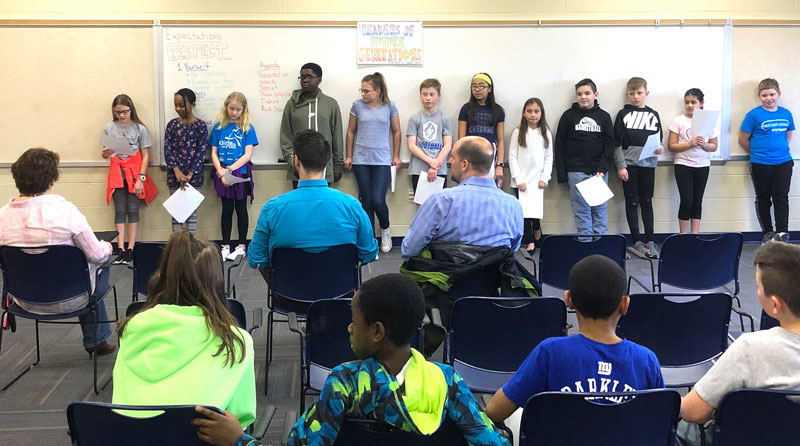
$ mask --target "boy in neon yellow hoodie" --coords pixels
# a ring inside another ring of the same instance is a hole
[[[399,429],[423,435],[432,435],[447,418],[452,421],[471,445],[509,445],[508,441],[497,432],[488,418],[478,407],[476,400],[461,377],[451,366],[426,361],[423,355],[410,347],[410,340],[424,318],[425,306],[421,290],[414,281],[399,274],[387,274],[371,279],[363,284],[352,300],[352,322],[348,328],[352,349],[361,360],[341,364],[332,370],[321,392],[319,400],[304,413],[292,429],[287,441],[287,445],[332,445],[345,418],[351,417],[381,420]],[[231,420],[199,407],[197,411],[212,419],[196,419],[195,423],[200,427],[200,438],[215,445],[253,445],[260,444],[247,435],[222,437],[218,435]]]

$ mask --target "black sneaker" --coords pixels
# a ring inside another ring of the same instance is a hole
[[[775,239],[776,234],[773,232],[771,231],[764,234],[762,241],[762,243],[765,243],[771,240]]]
[[[112,264],[115,265],[127,265],[131,260],[132,254],[132,250],[122,250]]]
[[[133,249],[127,249],[124,253],[124,259],[126,264],[131,264],[133,261],[132,257],[133,255]]]

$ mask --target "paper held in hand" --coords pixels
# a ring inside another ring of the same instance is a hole
[[[442,189],[444,185],[445,178],[436,176],[433,182],[429,182],[427,179],[427,171],[421,171],[418,179],[416,191],[413,202],[421,205],[435,192]]]
[[[101,139],[101,143],[105,148],[113,151],[115,155],[122,155],[129,156],[135,154],[137,150],[132,148],[128,142],[127,138],[123,137],[117,137],[109,135],[104,135]]]
[[[539,219],[543,218],[543,202],[544,190],[537,187],[539,181],[529,181],[526,185],[525,191],[519,190],[519,201],[523,211],[523,218],[535,218]]]
[[[613,193],[603,179],[596,175],[595,175],[588,179],[576,184],[576,187],[587,204],[591,206],[597,206],[601,205],[609,200],[613,197]]]
[[[182,223],[186,221],[189,217],[199,206],[204,199],[202,194],[189,184],[186,183],[185,190],[177,189],[168,199],[164,201],[163,206],[177,222]]]
[[[250,178],[241,178],[237,177],[230,173],[226,173],[223,178],[225,183],[229,185],[231,185],[243,182],[248,182]]]
[[[640,161],[653,156],[658,156],[654,152],[661,146],[660,133],[654,133],[656,134],[649,135],[642,150],[638,159]]]
[[[693,114],[690,132],[690,136],[693,137],[701,136],[706,140],[708,140],[716,126],[720,113],[719,111],[699,109],[694,109]]]
[[[391,192],[394,193],[396,188],[396,180],[397,168],[395,165],[391,165],[393,166],[390,166],[391,180]]]

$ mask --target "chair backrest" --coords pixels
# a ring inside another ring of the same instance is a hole
[[[454,281],[448,293],[451,298],[459,298],[467,296],[497,296],[501,283],[501,274],[498,265],[491,265],[491,266],[479,268],[469,274],[463,276]]]
[[[727,336],[732,302],[731,296],[726,293],[679,294],[659,293],[650,294],[632,294],[627,314],[620,319],[617,329],[617,335],[651,349],[656,355],[661,365],[666,367],[686,366],[700,363],[716,357],[726,349],[728,342]]]
[[[156,272],[160,264],[162,255],[166,245],[166,242],[139,242],[134,245],[133,252],[133,284],[134,296],[136,293],[144,295],[148,295],[148,287],[151,276]]]
[[[353,419],[347,418],[343,423],[333,445],[370,445],[393,446],[466,446],[467,442],[454,424],[448,420],[444,422],[436,432],[429,436],[425,436],[392,428],[382,421],[362,419]]]
[[[800,434],[800,391],[742,389],[728,393],[722,400],[715,414],[715,424],[714,445],[724,446],[779,445],[797,444]]]
[[[605,256],[613,260],[625,271],[626,242],[625,237],[619,234],[606,234],[604,235],[585,236],[573,235],[549,235],[543,238],[539,256],[539,274],[538,278],[542,285],[548,285],[560,289],[569,289],[569,274],[573,266],[582,259],[588,256],[596,254]]]
[[[246,317],[246,312],[242,302],[235,299],[227,298],[229,310],[236,320],[240,328],[247,330]],[[131,302],[126,309],[126,317],[128,317],[142,308],[146,301],[138,301],[136,302]]]
[[[195,406],[129,406],[90,402],[74,402],[67,407],[67,418],[73,446],[92,446],[97,445],[138,446],[147,444],[154,445],[206,445],[197,437],[197,428],[190,422],[199,416],[195,411]],[[129,416],[115,410],[126,410],[129,414],[137,412],[158,410],[164,413],[144,418]],[[217,411],[220,409],[210,408]]]
[[[760,320],[759,330],[765,330],[770,329],[777,326],[780,326],[780,322],[776,319],[766,314],[766,313],[762,308]]]
[[[629,394],[613,393],[608,394],[547,392],[536,394],[528,400],[524,408],[520,429],[520,446],[545,445],[634,445],[665,446],[674,444],[681,398],[677,391],[669,389],[635,391]],[[604,398],[622,398],[620,403],[614,404]]]
[[[299,248],[275,248],[271,254],[270,277],[270,292],[291,299],[305,301],[342,297],[357,289],[360,283],[358,252],[356,246],[352,244],[346,244],[322,248],[316,252]]]
[[[743,234],[736,232],[729,233],[685,234],[675,234],[666,238],[662,247],[659,258],[657,283],[693,290],[709,290],[721,287],[734,280],[736,288],[734,294],[738,294],[738,271],[743,241]]]
[[[62,301],[85,294],[90,295],[92,291],[88,265],[85,255],[78,247],[66,245],[53,245],[27,248],[0,246],[0,265],[3,275],[3,291],[23,301],[38,304],[44,304]]]
[[[324,299],[313,302],[309,308],[306,321],[306,360],[310,363],[330,369],[344,362],[358,359],[350,346],[349,334],[347,329],[352,319],[350,306],[352,299]]]
[[[510,379],[530,352],[543,340],[550,337],[566,335],[566,307],[562,299],[550,297],[518,298],[499,298],[468,297],[457,300],[453,305],[448,333],[447,359],[462,376],[473,391],[493,393]]]

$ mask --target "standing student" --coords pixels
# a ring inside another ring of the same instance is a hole
[[[251,203],[254,197],[254,187],[251,158],[253,147],[259,144],[255,129],[251,124],[246,98],[241,92],[232,92],[227,97],[218,118],[218,123],[213,127],[209,144],[212,148],[212,160],[215,169],[211,174],[216,192],[222,201],[221,227],[222,231],[222,257],[226,260],[234,260],[237,256],[245,256],[245,245],[249,223],[246,199],[249,195]],[[233,210],[236,210],[239,237],[239,243],[234,251],[230,251]],[[227,173],[239,178],[246,178],[248,181],[229,184],[223,179]]]
[[[520,125],[513,130],[509,147],[509,166],[511,174],[511,186],[518,198],[520,191],[524,192],[529,188],[545,189],[551,178],[553,158],[553,138],[547,124],[543,102],[538,98],[530,98],[524,103]],[[531,255],[542,238],[540,218],[525,218],[522,243],[527,244],[526,249]]]
[[[408,170],[412,183],[415,194],[421,171],[427,171],[427,182],[433,182],[437,176],[445,178],[444,186],[446,189],[447,161],[452,145],[452,124],[449,117],[436,107],[441,97],[441,83],[436,79],[426,79],[420,85],[420,98],[423,108],[409,118],[406,134],[408,147],[411,157]]]
[[[344,161],[344,168],[353,170],[357,182],[361,203],[374,228],[374,215],[377,215],[381,229],[381,252],[389,252],[392,247],[388,207],[386,203],[386,194],[390,184],[392,164],[399,169],[402,165],[399,155],[401,134],[398,111],[394,102],[390,101],[384,76],[377,72],[363,77],[359,91],[363,99],[354,101],[351,107],[346,137],[346,157]],[[388,147],[391,132],[392,148]]]
[[[111,159],[107,182],[106,201],[108,205],[113,197],[115,212],[115,228],[119,234],[117,244],[120,254],[113,264],[126,264],[132,261],[132,252],[135,244],[139,219],[139,207],[142,199],[149,204],[158,192],[156,186],[147,174],[149,159],[149,150],[152,146],[152,141],[148,131],[139,118],[132,100],[127,94],[119,94],[112,100],[112,120],[104,127],[104,135],[126,139],[130,147],[135,153],[131,155],[118,154],[104,146],[100,155],[105,159]],[[125,249],[126,219],[128,224],[127,231],[128,245]]]
[[[627,220],[634,245],[634,249],[639,255],[651,258],[658,258],[658,250],[653,240],[654,232],[654,219],[652,201],[654,186],[655,170],[658,160],[657,155],[640,160],[641,152],[649,137],[654,134],[659,134],[659,142],[663,139],[662,128],[659,115],[655,110],[644,104],[649,93],[646,80],[640,77],[632,77],[626,84],[626,94],[630,102],[623,107],[616,116],[614,126],[616,139],[619,145],[614,152],[614,156],[618,175],[623,184]],[[639,231],[638,209],[641,208],[642,220],[645,231],[643,238]],[[663,146],[655,150],[656,155],[663,152]]]
[[[205,121],[197,118],[193,113],[196,102],[196,95],[191,89],[183,88],[174,93],[174,106],[178,117],[171,120],[167,125],[165,131],[164,154],[167,167],[167,184],[171,195],[179,188],[184,189],[187,184],[199,189],[203,184],[203,164],[206,154],[206,149],[208,142],[208,128]],[[185,223],[188,230],[195,234],[197,223],[197,208],[188,218]],[[172,223],[173,232],[180,230],[184,226],[173,218]]]
[[[298,185],[298,178],[297,173],[293,168],[294,149],[292,145],[293,138],[301,132],[310,129],[321,133],[330,146],[331,152],[325,172],[325,179],[329,185],[340,180],[342,174],[343,160],[343,132],[341,111],[337,101],[333,98],[324,94],[320,88],[323,74],[322,68],[317,63],[306,63],[301,67],[298,78],[301,88],[293,91],[285,106],[281,122],[280,133],[280,145],[283,156],[288,165],[287,178],[291,180],[295,190]]]
[[[750,153],[751,174],[756,196],[755,202],[758,219],[762,229],[764,243],[773,238],[787,243],[789,239],[788,227],[789,207],[788,194],[790,187],[794,163],[789,148],[789,144],[795,127],[792,114],[789,110],[777,105],[781,93],[779,83],[774,79],[768,78],[761,81],[758,86],[758,95],[762,105],[753,109],[747,113],[742,123],[738,139],[739,145]],[[774,202],[775,224],[774,233],[770,209]]]
[[[556,169],[559,183],[569,182],[570,202],[574,217],[577,232],[582,235],[605,234],[607,230],[607,202],[597,206],[590,206],[577,189],[577,184],[596,175],[608,183],[607,173],[613,159],[613,151],[616,145],[611,117],[607,112],[601,109],[597,100],[598,94],[596,85],[590,78],[584,78],[575,85],[577,102],[561,116],[557,130],[554,150]]]
[[[715,128],[707,141],[701,136],[694,136],[690,133],[694,109],[703,109],[704,95],[700,89],[692,88],[685,93],[684,98],[685,114],[676,117],[669,126],[669,132],[668,149],[674,153],[674,167],[675,177],[679,192],[680,200],[678,216],[680,233],[699,233],[702,210],[702,201],[710,169],[710,153],[717,151],[717,140],[719,133],[719,128]]]
[[[480,136],[486,138],[495,147],[495,166],[491,175],[498,184],[498,187],[502,187],[505,149],[504,151],[504,124],[505,116],[503,107],[495,103],[494,84],[490,75],[486,73],[478,73],[473,76],[470,86],[470,100],[463,105],[459,113],[458,122],[458,139],[468,136]]]

